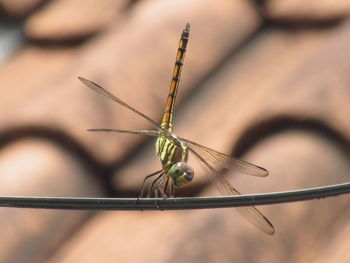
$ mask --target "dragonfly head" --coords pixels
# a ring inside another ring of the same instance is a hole
[[[180,187],[181,187],[187,184],[192,181],[194,175],[194,171],[193,169],[188,163],[184,162],[177,162],[169,169],[168,174],[172,179],[175,186]]]

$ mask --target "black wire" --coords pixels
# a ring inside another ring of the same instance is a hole
[[[90,198],[60,197],[6,196],[0,196],[0,207],[34,208],[51,209],[84,210],[173,210],[196,209],[232,207],[266,205],[316,199],[350,193],[350,183],[344,183],[335,185],[291,191],[268,193],[231,196],[209,197],[173,198]]]

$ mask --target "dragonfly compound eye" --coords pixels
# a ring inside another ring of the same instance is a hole
[[[188,164],[184,162],[177,162],[170,168],[168,174],[172,179],[175,186],[180,187],[184,186],[185,185],[192,181],[194,175],[194,171],[192,167]]]

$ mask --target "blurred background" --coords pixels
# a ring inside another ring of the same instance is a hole
[[[0,0],[0,195],[78,196],[91,197],[137,197],[144,176],[159,169],[160,164],[154,153],[154,139],[138,136],[86,132],[90,128],[136,129],[151,127],[144,120],[91,91],[78,81],[77,75],[95,81],[158,122],[161,118],[170,81],[180,34],[187,22],[191,23],[191,33],[176,105],[175,132],[181,136],[264,167],[270,171],[270,177],[258,178],[240,174],[226,176],[243,193],[271,192],[327,185],[349,181],[350,109],[350,2],[338,0],[309,1],[293,0],[221,0],[177,0]],[[150,212],[95,212],[0,208],[0,262],[161,262],[349,262],[350,211],[348,195],[320,200],[260,207],[276,228],[275,236],[268,236],[250,225],[232,209]],[[195,164],[195,183],[177,192],[179,196],[220,195]]]

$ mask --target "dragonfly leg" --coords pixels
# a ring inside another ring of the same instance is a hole
[[[175,190],[173,182],[172,184],[171,182],[170,187],[171,197],[175,197]]]
[[[169,196],[171,195],[170,189],[169,178],[170,180],[169,176],[167,176],[164,184],[163,190],[166,195]]]
[[[149,197],[153,194],[156,198],[160,196],[163,198],[166,198],[171,196],[170,188],[170,184],[169,183],[170,179],[168,175],[165,173],[163,173],[160,175],[153,181],[148,193],[148,197]]]
[[[154,192],[154,197],[157,198],[158,198],[158,189],[154,189],[153,194]]]
[[[169,176],[165,174],[165,175],[159,183],[158,186],[163,198],[172,197],[172,194],[170,190],[170,185],[172,185],[172,182],[169,183],[170,179],[170,177]]]
[[[139,193],[139,198],[142,198],[143,196],[144,189],[146,180],[162,172],[164,170],[160,170],[155,172],[151,174],[150,174],[145,177],[141,186],[140,195]]]
[[[166,181],[164,186],[164,190],[167,197],[172,197],[176,196],[174,194],[174,186],[172,182],[170,177],[168,176],[167,175]]]
[[[165,175],[164,170],[152,183],[148,191],[147,196],[148,198],[151,197],[152,193],[156,194],[155,190],[156,188],[156,183]]]
[[[162,198],[166,198],[167,196],[166,192],[163,190],[167,190],[165,188],[166,182],[168,178],[169,177],[165,174],[163,174],[163,176],[159,178],[160,179],[156,182],[155,187],[154,189],[157,194],[157,198],[158,197],[158,193],[160,193],[161,197],[162,195]]]
[[[162,188],[159,187],[154,189],[154,193],[156,198],[160,197],[165,198],[167,197]]]
[[[166,198],[167,196],[163,189],[162,188],[158,188],[160,189],[158,190],[162,196],[162,198]]]
[[[170,177],[166,174],[157,182],[156,188],[160,194],[161,194],[163,198],[172,197],[174,197],[174,189],[172,181]]]

